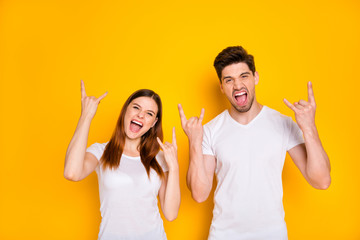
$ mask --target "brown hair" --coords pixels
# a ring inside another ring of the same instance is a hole
[[[114,169],[119,167],[121,158],[125,143],[125,137],[124,120],[126,111],[130,103],[135,99],[139,97],[148,97],[153,99],[156,103],[158,108],[157,116],[157,121],[154,126],[147,131],[141,138],[139,147],[141,160],[146,170],[149,178],[150,176],[150,168],[154,169],[161,178],[164,174],[161,167],[156,160],[156,156],[160,149],[160,147],[156,139],[158,136],[161,141],[163,140],[162,121],[162,105],[161,100],[158,94],[151,90],[147,89],[142,89],[133,93],[126,101],[123,106],[114,131],[112,136],[106,147],[101,160],[105,170],[107,168]]]
[[[224,49],[219,53],[215,59],[214,64],[214,65],[221,84],[222,70],[227,66],[235,63],[239,63],[241,62],[246,63],[254,75],[255,73],[255,67],[254,58],[252,55],[248,54],[246,50],[243,47],[239,46],[231,46],[233,47],[228,47]]]

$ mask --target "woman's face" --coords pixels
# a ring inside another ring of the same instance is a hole
[[[139,97],[131,101],[127,108],[124,119],[124,125],[126,136],[130,139],[135,139],[139,138],[146,133],[149,129],[155,125],[157,118],[158,107],[156,103],[152,98],[148,97]]]

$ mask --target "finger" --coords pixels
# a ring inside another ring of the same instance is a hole
[[[86,93],[84,83],[82,79],[81,82],[81,98],[83,98],[87,96]]]
[[[182,107],[181,104],[178,104],[178,106],[180,117],[182,123],[184,123],[188,120],[187,119],[184,112]]]
[[[290,103],[287,99],[284,98],[283,100],[286,105],[292,110],[295,112],[296,111],[296,107]]]
[[[100,96],[97,100],[98,104],[108,93],[109,92],[105,92],[104,94]]]
[[[177,144],[176,139],[176,134],[175,127],[173,127],[173,134],[172,139],[172,143],[176,148]]]
[[[198,122],[199,121],[198,117],[192,117],[188,120],[187,121],[188,126],[189,125],[193,125],[193,124]]]
[[[200,124],[203,120],[205,111],[205,110],[206,109],[202,108],[201,113],[199,119]]]
[[[295,102],[294,105],[297,109],[302,110],[304,109],[304,106],[301,105],[297,102]]]
[[[161,148],[164,149],[165,146],[164,145],[158,137],[157,136],[157,140]]]
[[[313,91],[312,84],[309,80],[308,85],[308,100],[310,104],[315,104],[314,92]]]
[[[308,105],[309,103],[304,100],[301,99],[298,103],[300,105],[304,107]]]

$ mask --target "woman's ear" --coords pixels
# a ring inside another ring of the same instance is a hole
[[[156,118],[152,126],[151,127],[151,128],[155,126],[155,125],[158,120],[158,118]]]

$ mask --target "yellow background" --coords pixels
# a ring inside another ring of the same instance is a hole
[[[0,0],[0,160],[0,239],[65,239],[84,240],[97,238],[100,221],[97,175],[93,173],[83,181],[75,183],[62,178],[65,153],[80,114],[80,79],[84,80],[88,95],[99,96],[108,90],[108,95],[101,103],[92,124],[88,144],[107,141],[113,130],[122,105],[131,93],[140,88],[150,88],[159,93],[163,101],[165,139],[170,140],[172,126],[176,126],[178,139],[182,203],[177,221],[164,223],[169,240],[184,239],[206,239],[212,215],[212,198],[201,204],[194,203],[185,184],[188,151],[187,140],[181,128],[176,103],[182,103],[188,117],[198,115],[202,107],[206,108],[205,123],[217,115],[228,105],[218,88],[218,80],[212,64],[217,53],[227,46],[242,45],[253,55],[261,78],[256,90],[259,102],[294,118],[292,111],[281,101],[285,97],[292,101],[307,98],[306,84],[310,79],[313,83],[315,96],[318,105],[316,122],[323,144],[330,158],[332,167],[332,184],[327,191],[315,190],[308,185],[289,157],[284,165],[284,203],[289,239],[360,239],[360,195],[359,158],[356,151],[359,141],[359,116],[358,112],[360,36],[360,2],[354,0],[332,1],[242,1],[129,1],[32,1]]]

